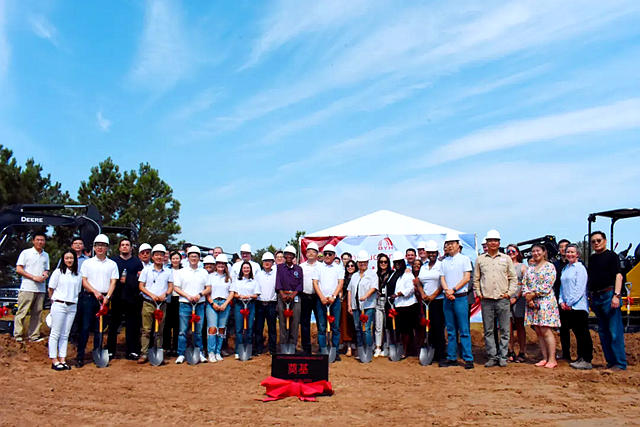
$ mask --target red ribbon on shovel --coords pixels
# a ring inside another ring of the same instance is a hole
[[[323,395],[332,395],[333,391],[331,383],[324,380],[307,383],[297,381],[281,379],[273,377],[268,377],[259,384],[266,387],[266,393],[268,397],[261,400],[264,402],[273,401],[289,397],[297,397],[302,401],[316,401],[316,396]]]
[[[189,321],[194,324],[198,323],[200,320],[200,316],[196,314],[192,314]]]
[[[164,314],[163,310],[157,309],[153,312],[153,318],[159,322],[161,322],[162,321]]]
[[[362,325],[362,328],[363,332],[365,331],[366,321],[367,323],[369,316],[363,313],[362,313],[359,318]]]
[[[105,316],[108,312],[108,306],[105,304],[104,304],[100,306],[100,308],[96,314],[96,318],[97,317]]]
[[[250,310],[245,308],[244,308],[240,310],[240,314],[243,316],[244,322],[244,329],[247,329],[247,325],[248,317],[250,313]]]

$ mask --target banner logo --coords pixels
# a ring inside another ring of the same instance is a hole
[[[378,242],[378,251],[393,251],[394,249],[394,245],[392,241],[389,237],[386,237]]]
[[[43,223],[43,218],[27,217],[22,216],[21,218],[21,222],[38,223]]]

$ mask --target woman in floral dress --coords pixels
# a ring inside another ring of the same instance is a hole
[[[558,365],[555,357],[556,347],[556,341],[552,329],[560,326],[558,306],[553,290],[556,273],[555,268],[547,259],[547,251],[543,245],[533,245],[532,250],[532,256],[533,264],[527,270],[524,278],[522,291],[525,296],[527,304],[526,311],[526,325],[534,325],[543,357],[535,366],[553,368]]]

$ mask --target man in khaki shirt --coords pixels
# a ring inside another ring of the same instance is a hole
[[[477,257],[474,272],[474,289],[476,294],[481,300],[481,306],[484,330],[485,346],[488,358],[485,368],[495,366],[506,367],[509,338],[510,314],[510,297],[515,296],[517,289],[517,278],[514,266],[509,256],[499,252],[500,240],[500,233],[496,230],[490,230],[486,235],[487,252]],[[494,327],[497,319],[500,332],[500,338],[498,342],[494,339]]]

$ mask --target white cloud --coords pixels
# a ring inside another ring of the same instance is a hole
[[[191,100],[180,107],[170,115],[173,120],[184,120],[196,114],[204,112],[210,109],[214,104],[220,95],[220,91],[215,88],[209,88],[194,96]]]
[[[191,72],[194,62],[188,38],[182,22],[182,14],[177,5],[171,0],[147,0],[146,4],[143,33],[139,43],[138,51],[130,77],[133,82],[145,88],[162,92],[168,90]]]
[[[96,115],[96,117],[97,123],[100,129],[104,132],[108,132],[110,129],[112,122],[108,119],[104,117],[102,111],[98,111]]]
[[[425,158],[427,164],[434,165],[483,153],[506,149],[538,141],[546,141],[558,138],[595,132],[627,129],[640,127],[640,98],[633,98],[602,106],[530,119],[514,121],[478,131],[450,142],[436,149]]]
[[[8,72],[9,65],[9,61],[11,49],[7,38],[6,31],[6,8],[4,0],[0,0],[0,83],[2,83]]]
[[[47,19],[47,18],[41,15],[33,15],[29,17],[29,22],[32,29],[35,34],[39,37],[47,40],[57,47],[58,45],[57,29]]]

